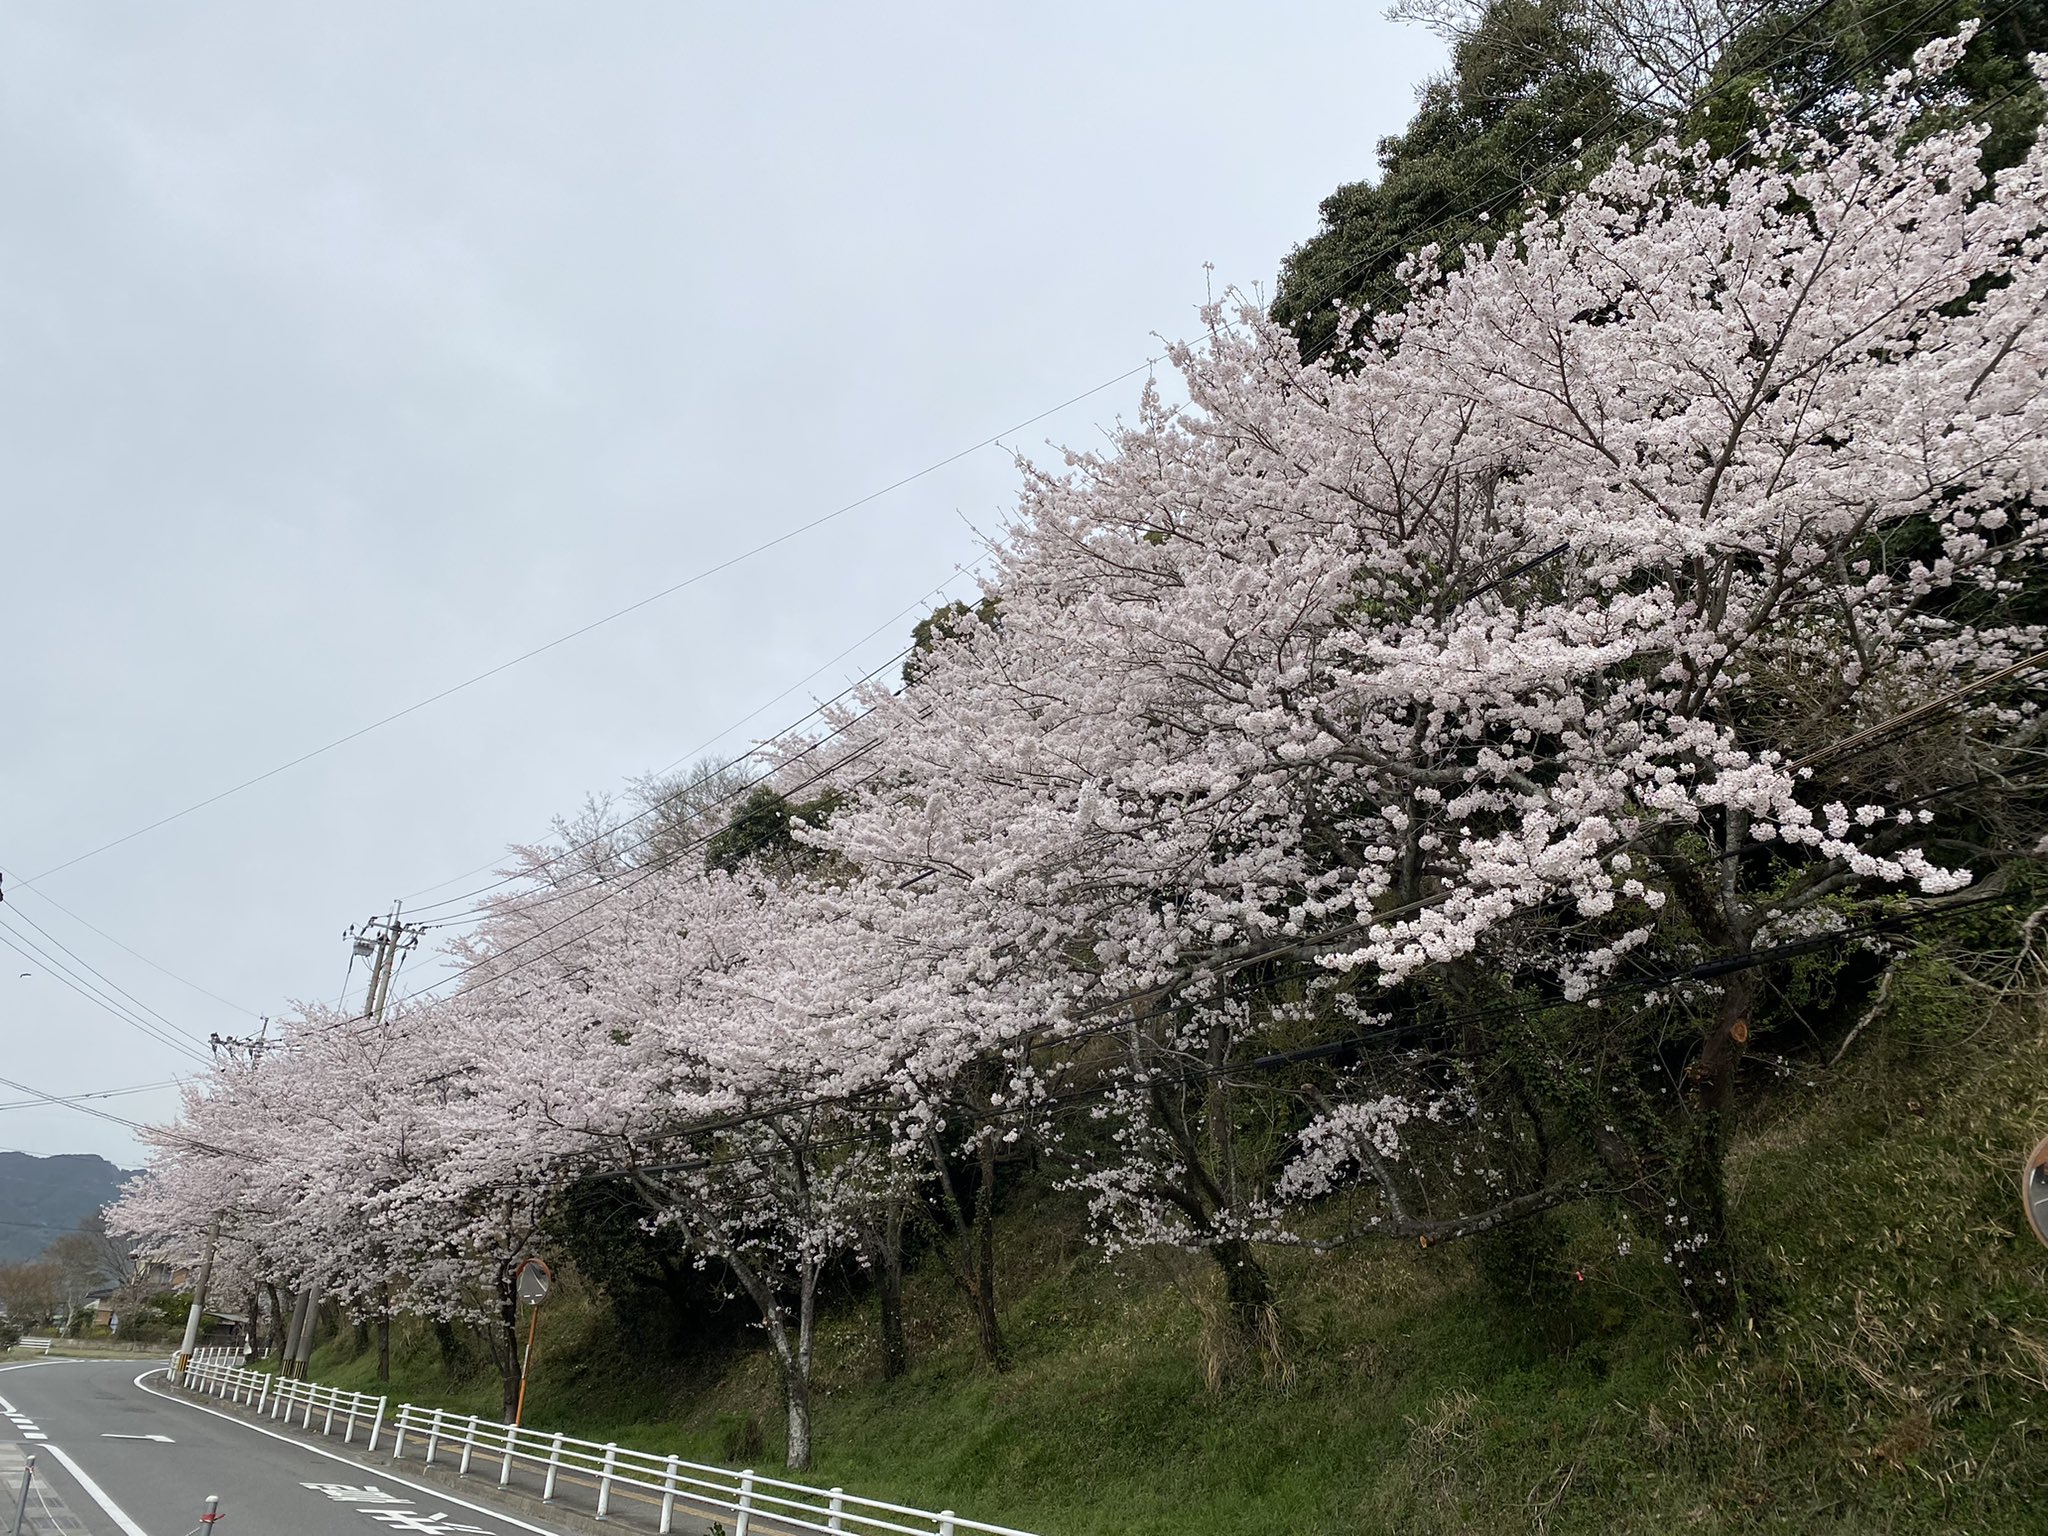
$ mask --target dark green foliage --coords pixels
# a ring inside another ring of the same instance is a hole
[[[578,1272],[603,1295],[621,1330],[653,1355],[674,1358],[710,1347],[725,1348],[741,1336],[748,1323],[747,1307],[727,1304],[729,1287],[721,1264],[699,1264],[674,1229],[649,1231],[643,1224],[648,1210],[620,1180],[587,1180],[571,1186],[558,1195],[548,1215],[547,1240],[572,1260]]]
[[[1394,275],[1402,260],[1425,244],[1439,243],[1452,266],[1465,244],[1487,244],[1513,228],[1529,195],[1551,196],[1581,184],[1622,145],[1661,128],[1660,117],[1598,62],[1615,52],[1574,0],[1498,0],[1454,48],[1451,68],[1426,84],[1408,128],[1378,144],[1379,178],[1341,186],[1320,204],[1321,229],[1284,259],[1272,309],[1313,358],[1336,343],[1336,306],[1383,310],[1403,303],[1407,293]],[[1867,88],[1908,63],[1915,49],[1975,18],[1985,23],[1958,68],[1941,82],[1939,122],[1967,119],[1988,124],[1987,163],[1994,168],[2012,164],[2023,154],[2040,114],[2040,94],[2027,63],[2028,54],[2048,49],[2048,0],[1936,0],[1932,6],[1888,0],[1838,0],[1822,7],[1785,0],[1731,39],[1681,128],[1725,152],[1737,151],[1758,119],[1753,93],[1769,89],[1813,123],[1825,123],[1844,89]]]
[[[777,874],[792,874],[812,867],[817,856],[794,836],[796,826],[822,826],[842,801],[836,790],[803,802],[793,802],[772,789],[760,788],[749,794],[722,829],[704,847],[707,867],[733,872],[750,859],[759,860]]]
[[[959,631],[970,616],[985,625],[993,626],[998,623],[999,599],[989,595],[971,607],[964,602],[953,602],[934,610],[914,627],[912,650],[903,665],[902,676],[905,685],[914,685],[922,674],[924,664],[940,641]]]
[[[1874,87],[1886,74],[1908,65],[1914,51],[1932,39],[1953,35],[1969,19],[1985,22],[1960,65],[1940,82],[1941,100],[1948,105],[1942,120],[1985,121],[1991,130],[1986,153],[1992,168],[2012,164],[2024,151],[2039,115],[2039,97],[2026,61],[2029,53],[2048,48],[2048,4],[2041,0],[1937,0],[1932,4],[1901,4],[1896,0],[1838,0],[1826,6],[1782,4],[1747,29],[1728,46],[1689,126],[1723,151],[1736,149],[1759,118],[1752,94],[1761,87],[1779,94],[1807,121],[1826,122],[1832,100],[1845,89]]]
[[[1474,1268],[1495,1305],[1504,1334],[1525,1337],[1560,1355],[1569,1351],[1586,1332],[1581,1303],[1584,1289],[1582,1276],[1569,1253],[1564,1224],[1550,1212],[1485,1233],[1472,1241]]]
[[[1295,333],[1306,357],[1322,355],[1336,339],[1336,305],[1383,308],[1398,304],[1405,293],[1393,274],[1408,252],[1432,240],[1452,253],[1468,241],[1486,242],[1514,224],[1530,189],[1547,194],[1575,181],[1574,160],[1593,165],[1597,153],[1640,130],[1647,118],[1626,104],[1612,77],[1598,65],[1592,37],[1573,5],[1552,0],[1501,0],[1454,50],[1451,68],[1425,85],[1416,114],[1403,133],[1380,141],[1380,179],[1341,186],[1321,203],[1322,229],[1284,259],[1272,313]]]

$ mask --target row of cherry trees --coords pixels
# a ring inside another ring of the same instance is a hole
[[[670,836],[655,859],[637,819],[604,818],[530,854],[458,954],[460,986],[371,1022],[305,1008],[270,1052],[196,1085],[120,1219],[163,1251],[189,1254],[218,1213],[225,1264],[253,1283],[323,1286],[352,1310],[470,1317],[492,1331],[509,1392],[518,1372],[511,1276],[565,1190],[609,1188],[751,1298],[787,1392],[789,1462],[806,1463],[819,1285],[835,1264],[869,1268],[900,1359],[903,1228],[922,1220],[974,1308],[983,1356],[1003,1360],[992,1230],[999,1167],[1027,1155],[1086,1198],[1105,1249],[1167,1244],[1212,1257],[1244,1338],[1279,1347],[1268,1250],[1510,1234],[1565,1201],[1602,1200],[1665,1253],[1677,1298],[1708,1327],[1740,1303],[1721,1169],[1749,1042],[1772,1023],[1772,963],[1795,952],[1868,976],[1899,926],[1996,892],[2044,850],[2029,772],[2044,747],[2037,688],[2048,461],[2048,155],[1987,178],[1974,129],[1939,121],[1944,43],[1824,135],[1780,123],[1725,160],[1668,140],[1631,153],[1449,276],[1418,256],[1410,309],[1372,319],[1357,349],[1311,366],[1256,306],[1216,307],[1175,359],[1183,400],[1154,388],[1105,449],[1032,470],[978,608],[945,614],[902,691],[870,688],[814,739],[772,749],[773,792],[702,826],[712,849]]]

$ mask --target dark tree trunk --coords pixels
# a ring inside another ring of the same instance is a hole
[[[977,1355],[984,1366],[997,1372],[1007,1367],[1007,1348],[1001,1332],[995,1287],[994,1228],[995,1176],[997,1149],[992,1139],[985,1137],[977,1152],[979,1181],[971,1212],[962,1198],[954,1170],[936,1134],[927,1130],[926,1145],[948,1229],[940,1234],[949,1272],[976,1316]]]
[[[909,1359],[903,1308],[903,1240],[904,1202],[900,1199],[890,1199],[876,1226],[873,1260],[878,1285],[882,1376],[886,1382],[901,1378],[908,1370]]]
[[[995,1289],[995,1207],[997,1150],[994,1137],[984,1134],[979,1151],[979,1178],[974,1221],[974,1305],[977,1316],[977,1342],[981,1359],[992,1368],[1001,1371],[1008,1366],[1007,1347],[1000,1328]]]
[[[1248,1341],[1263,1342],[1271,1332],[1276,1314],[1275,1298],[1270,1282],[1251,1245],[1243,1239],[1231,1238],[1213,1243],[1208,1250],[1222,1273],[1227,1305],[1233,1326]]]
[[[261,1352],[266,1356],[281,1354],[285,1324],[289,1311],[289,1307],[275,1284],[266,1283],[264,1287],[269,1302],[269,1321]]]
[[[516,1287],[509,1278],[500,1281],[498,1288],[499,1314],[496,1327],[499,1335],[498,1359],[503,1390],[502,1422],[511,1423],[519,1405],[519,1393],[522,1358],[520,1347]]]
[[[387,1298],[380,1306],[377,1324],[377,1380],[381,1383],[388,1383],[390,1376],[390,1336],[391,1320],[389,1304]]]
[[[461,1355],[461,1347],[454,1326],[448,1319],[438,1317],[433,1320],[433,1327],[440,1360],[444,1372],[452,1372],[456,1367]]]

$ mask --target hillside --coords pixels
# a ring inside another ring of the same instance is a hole
[[[70,1154],[41,1157],[15,1151],[0,1151],[0,1262],[17,1262],[35,1258],[55,1239],[113,1199],[130,1174],[98,1155]]]
[[[1587,1212],[1567,1226],[1555,1269],[1571,1289],[1547,1317],[1503,1302],[1472,1246],[1360,1248],[1338,1264],[1278,1263],[1291,1379],[1205,1382],[1215,1297],[1202,1266],[1146,1255],[1106,1263],[1080,1237],[1073,1208],[1044,1187],[1019,1191],[1000,1229],[1014,1367],[994,1377],[973,1366],[971,1319],[935,1262],[915,1265],[908,1281],[914,1370],[895,1384],[880,1381],[869,1300],[842,1295],[822,1331],[816,1480],[1063,1536],[1085,1533],[1592,1532],[2034,1532],[2048,1495],[2048,1254],[2022,1230],[2013,1177],[2019,1156],[2048,1125],[2047,1022],[2038,1011],[1987,1017],[1934,990],[1865,1035],[1828,1084],[1818,1066],[1783,1081],[1744,1126],[1733,1157],[1734,1221],[1769,1303],[1718,1346],[1696,1345],[1643,1254],[1618,1255],[1612,1229]],[[587,1289],[570,1284],[544,1319],[529,1422],[706,1459],[774,1465],[779,1447],[778,1392],[765,1354],[746,1346],[687,1351],[665,1365]],[[393,1391],[488,1414],[498,1391],[487,1364],[449,1374],[430,1330],[417,1324],[401,1335]],[[320,1377],[368,1385],[375,1361],[344,1336],[317,1362]]]

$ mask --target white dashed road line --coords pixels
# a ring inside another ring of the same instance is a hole
[[[17,1411],[12,1403],[0,1397],[0,1410],[21,1434],[24,1440],[33,1441],[46,1441],[48,1437],[42,1433],[33,1420]]]

